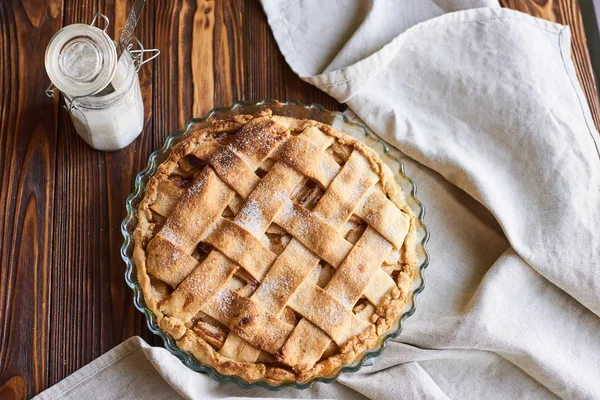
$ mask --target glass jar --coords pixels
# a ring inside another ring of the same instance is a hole
[[[137,38],[133,38],[139,49],[132,51],[133,43],[117,58],[116,45],[105,32],[109,22],[108,17],[97,13],[90,25],[80,24],[68,25],[55,34],[46,49],[46,69],[52,82],[46,93],[53,98],[55,88],[63,94],[66,108],[69,112],[75,129],[85,142],[97,150],[114,151],[126,147],[142,132],[144,124],[144,115],[143,102],[137,73],[142,64],[158,56],[159,50],[145,50]],[[106,22],[103,30],[93,26],[100,16]],[[151,57],[144,59],[146,53],[152,53]]]
[[[111,151],[122,149],[131,143],[142,132],[144,124],[144,107],[137,72],[130,54],[126,50],[121,57],[111,84],[115,90],[105,95],[97,95],[78,97],[74,104],[65,97],[66,108],[70,110],[71,119],[77,132],[87,144],[98,150]]]

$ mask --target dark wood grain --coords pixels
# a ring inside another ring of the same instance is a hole
[[[142,135],[130,146],[118,152],[106,153],[92,150],[76,134],[67,114],[59,105],[59,99],[47,99],[42,91],[48,83],[43,64],[44,50],[51,36],[63,26],[76,22],[89,22],[95,12],[103,12],[111,18],[110,35],[116,37],[124,24],[131,2],[116,0],[0,0],[0,398],[28,398],[55,383],[129,337],[138,334],[152,344],[161,344],[148,331],[142,314],[133,308],[131,292],[124,282],[124,265],[118,252],[122,243],[120,223],[125,214],[124,201],[132,190],[135,176],[145,165],[151,151],[161,146],[167,135],[183,126],[189,118],[201,116],[213,107],[229,105],[236,100],[256,101],[262,98],[296,99],[306,103],[319,103],[330,109],[343,109],[342,105],[298,78],[287,65],[274,40],[259,2],[252,0],[196,0],[148,1],[136,33],[147,47],[162,49],[159,59],[141,68],[140,79],[145,108],[145,126]],[[593,110],[597,110],[593,79],[588,78],[590,67],[574,1],[562,0],[541,6],[531,1],[507,1],[508,5],[559,22],[572,24],[574,57],[580,78]]]
[[[51,277],[51,262],[54,248],[55,162],[57,140],[58,102],[46,98],[43,90],[47,85],[47,79],[43,73],[45,48],[53,33],[60,29],[62,22],[62,0],[48,0],[42,5],[29,2],[6,1],[0,2],[0,221],[0,383],[8,380],[1,390],[18,398],[40,391],[48,386],[49,356],[49,317],[51,310],[50,301],[54,295]]]
[[[77,135],[65,110],[61,110],[58,129],[59,133],[56,158],[55,239],[51,281],[55,292],[51,300],[50,327],[50,357],[49,384],[53,384],[126,338],[136,334],[141,335],[153,343],[157,343],[144,328],[143,316],[132,308],[132,293],[123,287],[123,263],[118,252],[121,245],[120,224],[124,216],[123,204],[131,190],[134,177],[143,166],[154,146],[152,134],[153,69],[148,65],[141,70],[140,81],[145,109],[145,131],[132,145],[118,152],[109,153],[94,151]],[[124,24],[128,10],[111,2],[79,1],[66,3],[63,25],[79,22],[89,22],[93,16],[93,10],[104,13],[111,21],[108,31],[112,38],[119,34]],[[137,34],[146,46],[153,47],[154,33],[151,29],[154,15],[154,3],[149,3],[144,11]]]
[[[17,400],[26,399],[27,391],[27,386],[24,377],[19,375],[17,375],[8,379],[0,388],[0,399],[9,400]]]
[[[600,106],[594,72],[592,66],[588,49],[582,17],[578,1],[576,0],[501,0],[500,2],[506,7],[527,13],[534,16],[569,26],[572,34],[571,45],[572,58],[575,65],[578,78],[589,105],[594,122],[597,130],[600,131]]]

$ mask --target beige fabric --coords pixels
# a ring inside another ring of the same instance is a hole
[[[183,398],[167,383],[157,371],[152,362],[153,356],[144,351],[152,348],[139,337],[132,337],[80,369],[35,397],[36,400],[71,399],[178,399]],[[152,352],[164,357],[167,352],[163,349],[153,349]]]

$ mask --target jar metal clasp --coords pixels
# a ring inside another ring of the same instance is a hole
[[[131,41],[127,48],[128,52],[132,55],[136,72],[138,72],[142,66],[144,64],[152,60],[160,55],[160,49],[145,49],[142,43],[137,37],[133,36]],[[136,49],[132,48],[137,45]],[[145,57],[146,54],[149,57]]]

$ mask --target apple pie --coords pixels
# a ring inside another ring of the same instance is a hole
[[[225,375],[236,375],[249,382],[264,380],[274,385],[285,381],[305,382],[316,376],[325,376],[340,366],[351,363],[364,351],[370,349],[390,327],[406,304],[416,266],[416,220],[390,170],[370,147],[324,123],[273,115],[270,109],[253,115],[238,115],[228,120],[214,120],[209,127],[197,130],[173,148],[146,186],[146,192],[138,210],[138,221],[134,236],[134,262],[147,307],[154,312],[160,328],[172,336],[180,348]]]

